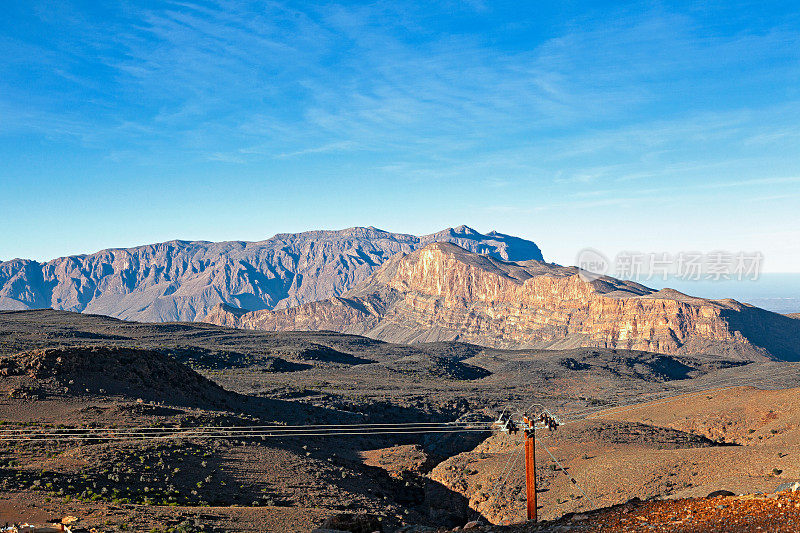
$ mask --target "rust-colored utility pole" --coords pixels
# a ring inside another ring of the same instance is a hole
[[[523,419],[521,423],[525,438],[525,465],[527,512],[527,520],[536,522],[537,518],[537,509],[535,447],[535,427],[536,421],[530,419],[527,415],[523,415]],[[519,423],[509,417],[505,417],[505,410],[495,422],[500,431],[515,434],[520,430]],[[541,404],[533,404],[539,406],[543,410],[537,420],[552,432],[562,423]]]
[[[526,416],[523,419],[525,427],[524,431],[525,435],[525,459],[526,479],[527,501],[527,520],[537,521],[536,477],[535,470],[535,423]]]

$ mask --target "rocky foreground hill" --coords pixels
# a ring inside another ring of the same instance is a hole
[[[0,262],[0,310],[19,310],[45,308],[100,314],[130,320],[153,322],[170,321],[191,321],[206,314],[215,304],[226,303],[249,310],[283,308],[340,295],[369,276],[388,259],[399,252],[407,253],[433,242],[453,242],[470,251],[512,261],[543,258],[541,252],[534,242],[492,231],[484,235],[464,225],[420,237],[383,231],[375,228],[351,228],[339,231],[315,231],[293,234],[280,234],[261,242],[231,241],[227,242],[175,241],[123,249],[108,249],[93,254],[63,257],[43,263],[22,259]]]
[[[279,310],[246,311],[222,305],[215,308],[204,320],[215,324],[272,331],[299,330],[327,330],[364,335],[382,340],[407,343],[455,340],[502,348],[555,348],[596,347],[632,349],[671,354],[704,353],[755,360],[771,357],[794,361],[800,360],[800,321],[732,300],[710,300],[692,297],[670,289],[655,291],[636,283],[605,277],[588,282],[580,278],[578,269],[533,261],[511,262],[476,254],[450,243],[434,243],[411,253],[395,256],[368,279],[342,296]]]

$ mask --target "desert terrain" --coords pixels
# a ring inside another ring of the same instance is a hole
[[[800,2],[598,2],[184,0],[32,2],[4,2],[0,34],[0,533],[443,533],[800,532]]]
[[[324,525],[349,530],[424,531],[461,526],[470,521],[496,525],[524,522],[524,482],[520,435],[493,431],[491,424],[503,411],[517,415],[543,404],[564,422],[555,431],[537,431],[537,468],[540,515],[545,521],[639,499],[690,498],[723,489],[739,493],[772,492],[780,483],[800,480],[796,465],[800,417],[794,388],[800,384],[800,364],[764,358],[751,361],[714,355],[670,355],[605,348],[505,350],[455,342],[397,344],[334,332],[271,332],[240,330],[200,323],[144,324],[64,311],[38,310],[0,313],[0,353],[3,486],[0,513],[4,521],[49,522],[75,516],[73,527],[109,531],[309,531]],[[474,424],[475,431],[292,437],[237,436],[82,440],[53,438],[53,432],[96,432],[108,427],[142,432],[170,428],[442,423]],[[51,437],[35,439],[39,431]]]

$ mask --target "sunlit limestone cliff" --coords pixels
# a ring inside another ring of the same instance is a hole
[[[275,331],[294,330],[330,330],[364,335],[393,342],[420,342],[456,340],[494,347],[513,348],[529,347],[546,348],[597,347],[636,349],[670,354],[691,353],[711,353],[750,359],[772,357],[800,361],[800,321],[731,300],[710,300],[691,297],[670,289],[655,291],[636,283],[605,277],[589,282],[582,280],[577,269],[535,261],[510,262],[473,253],[450,243],[435,243],[410,253],[395,256],[364,282],[338,297],[284,309],[247,312],[223,305],[214,308],[203,320],[232,327]]]

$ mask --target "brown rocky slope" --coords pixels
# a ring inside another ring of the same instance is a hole
[[[122,347],[77,346],[42,349],[8,355],[0,355],[0,390],[8,396],[39,399],[54,397],[58,398],[88,394],[105,394],[150,400],[168,400],[175,405],[211,405],[224,404],[232,395],[211,381],[184,365],[158,352]]]
[[[339,297],[280,310],[247,312],[223,305],[215,307],[203,321],[240,328],[274,331],[297,330],[327,330],[364,335],[386,341],[407,343],[456,340],[500,348],[553,348],[598,347],[632,349],[671,354],[704,353],[751,359],[777,358],[800,361],[800,324],[796,320],[733,300],[710,300],[692,297],[670,289],[655,291],[636,283],[605,277],[589,282],[582,280],[578,269],[535,261],[509,262],[470,252],[451,243],[434,243],[408,254],[398,254],[361,284]]]
[[[231,241],[227,242],[185,241],[179,240],[124,249],[108,249],[93,254],[63,257],[43,263],[22,259],[0,262],[0,310],[19,310],[47,308],[106,315],[124,319],[150,322],[192,321],[205,314],[215,305],[225,302],[250,310],[281,308],[337,296],[364,280],[392,256],[401,252],[407,253],[433,242],[442,241],[453,242],[469,250],[507,260],[542,259],[541,252],[534,242],[492,231],[484,235],[465,225],[420,237],[369,228],[356,227],[337,231],[313,231],[291,234],[280,234],[260,242]]]

